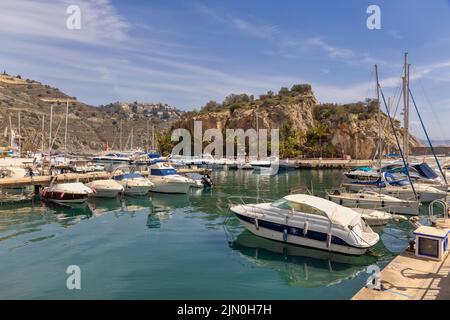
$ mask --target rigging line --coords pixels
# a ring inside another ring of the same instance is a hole
[[[414,186],[409,172],[409,165],[406,161],[404,157],[403,151],[401,147],[393,121],[390,115],[390,112],[388,106],[387,106],[385,97],[382,89],[380,86],[380,92],[382,96],[384,104],[385,104],[388,115],[393,132],[402,158],[403,163],[405,167],[409,182],[410,182],[416,201],[418,200],[418,197]]]
[[[438,118],[434,110],[433,104],[431,102],[423,84],[422,80],[419,77],[418,79],[419,87],[420,87],[424,97],[427,103],[437,125],[441,136],[445,136],[443,128],[440,123]],[[413,67],[415,71],[417,69]]]
[[[409,88],[409,93],[411,97],[416,111],[423,129],[429,144],[432,152],[434,156],[436,162],[438,166],[439,170],[441,174],[444,179],[445,183],[448,184],[447,181],[446,177],[442,169],[438,159],[436,155],[435,151],[430,139],[427,131],[424,124],[420,113],[418,109],[413,95],[410,89]]]

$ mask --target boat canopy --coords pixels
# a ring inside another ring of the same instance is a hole
[[[421,176],[426,178],[429,179],[434,179],[438,178],[438,176],[436,172],[426,163],[420,163],[422,164],[417,164],[412,166],[418,171]]]
[[[173,175],[177,174],[177,171],[175,169],[171,168],[165,169],[155,168],[151,168],[150,170],[150,174],[153,176],[162,176]]]
[[[302,207],[309,207],[319,211],[331,221],[336,224],[346,227],[349,225],[353,225],[360,221],[360,215],[351,209],[339,205],[331,201],[321,198],[309,195],[301,194],[296,194],[294,195],[289,195],[282,198],[291,203],[299,205],[300,206],[293,206],[293,208],[303,212]],[[311,212],[316,214],[316,212]]]
[[[124,173],[126,174],[121,174],[113,177],[114,180],[121,180],[130,179],[139,178],[143,178],[143,176],[138,173]]]

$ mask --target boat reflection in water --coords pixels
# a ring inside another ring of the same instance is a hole
[[[184,209],[190,206],[189,197],[185,194],[171,194],[155,193],[151,195],[151,211],[147,219],[147,227],[152,229],[161,227],[161,222],[169,220],[174,212],[179,209]]]
[[[244,230],[236,239],[230,243],[230,247],[240,253],[242,257],[258,266],[272,269],[278,272],[283,280],[290,286],[309,288],[329,286],[337,284],[344,280],[351,279],[355,277],[366,269],[366,267],[376,262],[376,258],[368,255],[358,256],[351,256],[291,245],[266,239],[252,235],[249,231]]]

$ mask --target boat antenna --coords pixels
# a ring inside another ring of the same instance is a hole
[[[413,95],[410,89],[409,88],[409,93],[411,97],[412,101],[416,111],[422,127],[426,136],[428,142],[436,162],[438,166],[440,172],[443,178],[444,178],[445,184],[448,184],[446,177],[446,176],[443,171],[439,161],[436,154],[432,143],[429,137],[428,133],[426,129],[420,113],[419,111]]]
[[[406,173],[411,186],[416,199],[417,200],[418,199],[417,194],[410,175],[409,170],[408,164],[404,156],[396,130],[392,119],[390,113],[390,111],[386,103],[386,100],[382,89],[380,86],[380,92],[383,99],[384,104],[386,108],[388,116],[393,132],[400,153],[402,158],[403,163],[406,169]]]

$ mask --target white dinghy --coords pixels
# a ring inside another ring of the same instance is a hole
[[[379,241],[379,237],[362,218],[360,214],[351,209],[339,205],[329,200],[309,195],[296,194],[286,196],[279,201],[253,204],[238,204],[230,197],[230,209],[241,221],[248,230],[256,235],[274,240],[329,251],[352,255],[363,255]],[[243,197],[233,197],[238,199],[243,203]]]

